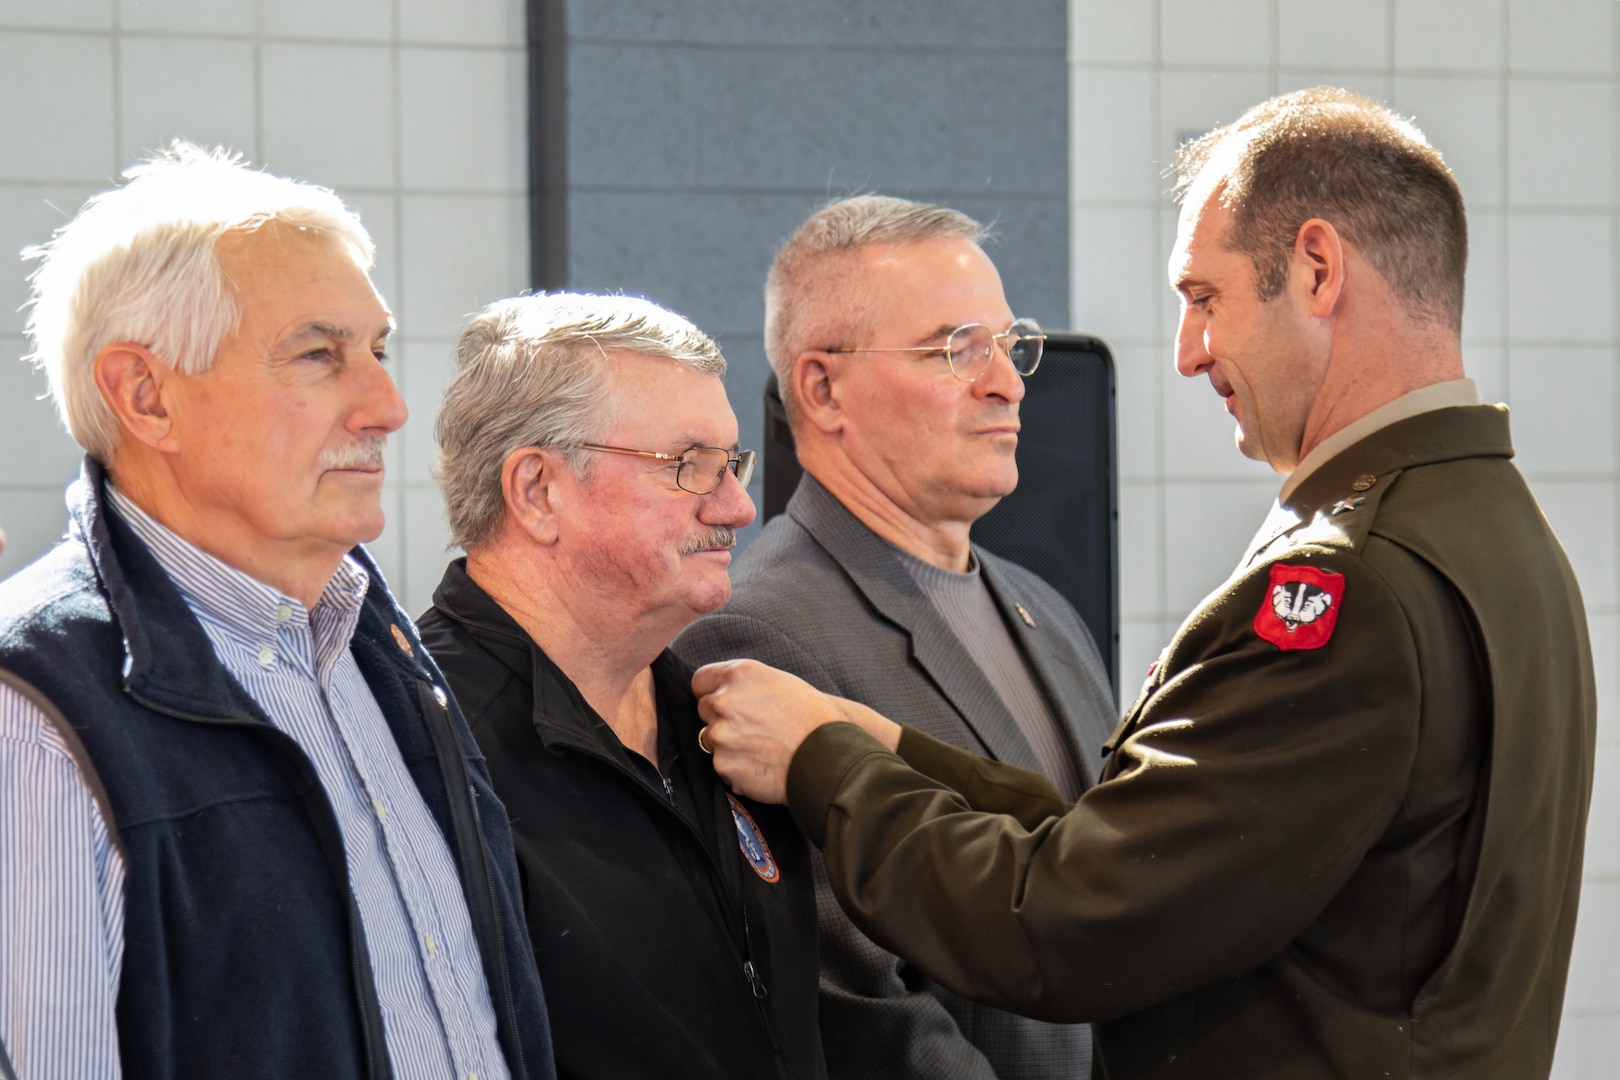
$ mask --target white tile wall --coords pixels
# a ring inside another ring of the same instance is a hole
[[[36,0],[0,0],[0,26],[11,28],[39,28],[85,30],[111,29],[117,0],[54,0],[50,3],[40,3]]]
[[[1610,76],[1616,73],[1616,6],[1613,0],[1509,0],[1509,67],[1516,73],[1591,74]]]
[[[468,96],[481,101],[523,102],[526,98],[527,63],[524,54],[503,50],[405,48],[400,51],[401,153],[402,180],[408,188],[508,192],[527,188],[526,107],[468,111],[464,104]]]
[[[117,172],[117,148],[114,136],[114,48],[109,35],[0,32],[0,100],[8,104],[0,110],[0,181],[82,182],[103,183]]]
[[[443,46],[485,45],[508,49],[525,41],[525,3],[509,0],[459,0],[455,3],[446,3],[442,0],[397,0],[401,40]]]
[[[0,0],[0,100],[11,106],[0,111],[0,268],[25,244],[38,243],[146,148],[162,146],[175,136],[231,146],[275,171],[332,186],[358,210],[380,248],[374,281],[400,321],[392,368],[413,415],[390,449],[389,527],[372,548],[409,611],[425,608],[442,570],[444,529],[431,476],[431,426],[452,343],[466,312],[527,287],[525,3],[516,0],[199,0]],[[78,452],[40,395],[43,377],[20,363],[24,267],[0,277],[0,522],[7,536],[0,575],[9,574],[48,546],[65,525],[61,488],[77,471]]]
[[[1118,0],[1071,0],[1069,7],[1070,57],[1084,64],[1151,64],[1156,56],[1156,14],[1151,3],[1123,3]]]
[[[1505,216],[1499,212],[1473,209],[1471,204],[1469,212],[1469,259],[1467,271],[1462,333],[1465,345],[1504,341],[1508,335],[1505,289]]]
[[[262,68],[260,106],[263,160],[273,170],[322,183],[340,191],[350,188],[391,188],[398,182],[396,115],[399,102],[394,79],[399,49],[383,45],[300,42],[268,42],[260,46]]]
[[[255,32],[256,0],[117,0],[117,25],[121,31],[148,32],[177,32],[190,34],[251,35]]]
[[[1212,9],[1200,0],[1160,0],[1159,34],[1162,62],[1167,65],[1189,65],[1208,68],[1237,67],[1265,64],[1273,55],[1273,36],[1274,4],[1269,0],[1226,0],[1220,5],[1218,17],[1211,18]]]
[[[1599,695],[1599,762],[1579,941],[1555,1075],[1563,1080],[1607,1078],[1620,1054],[1620,721],[1620,371],[1614,293],[1619,280],[1616,93],[1620,88],[1620,4],[1609,0],[1235,0],[1218,11],[1188,0],[1071,0],[1073,309],[1076,326],[1110,341],[1118,361],[1121,488],[1121,697],[1128,704],[1144,672],[1191,606],[1225,577],[1276,489],[1276,478],[1232,449],[1232,425],[1204,380],[1184,380],[1171,366],[1176,305],[1162,278],[1176,223],[1160,171],[1178,144],[1277,92],[1326,81],[1382,98],[1417,121],[1452,164],[1470,208],[1471,252],[1464,325],[1464,362],[1485,400],[1510,404],[1519,460],[1576,567],[1587,601]],[[1151,161],[1133,163],[1148,145]]]
[[[437,339],[455,339],[468,316],[494,300],[513,294],[527,275],[527,207],[524,195],[405,195],[402,200],[401,245],[415,256],[404,264],[401,300],[411,313],[409,336],[425,335]]]
[[[1505,80],[1497,77],[1403,75],[1394,74],[1390,105],[1413,119],[1439,149],[1462,185],[1471,213],[1484,206],[1496,206],[1504,201],[1504,118]]]
[[[347,40],[371,42],[393,41],[396,21],[394,0],[344,0],[340,4],[327,0],[276,0],[260,5],[260,26],[263,34],[273,37],[305,38],[328,41]]]
[[[1394,65],[1398,69],[1417,71],[1496,71],[1504,65],[1506,32],[1505,0],[1393,0]]]
[[[1616,471],[1615,419],[1616,377],[1614,352],[1597,348],[1524,347],[1511,350],[1508,356],[1509,390],[1517,461],[1522,471],[1610,478]]]
[[[1158,316],[1159,283],[1165,278],[1165,256],[1160,255],[1156,237],[1157,214],[1151,205],[1129,207],[1078,205],[1072,211],[1071,281],[1076,284],[1072,309],[1076,329],[1099,334],[1111,343],[1152,340]]]
[[[1508,80],[1507,141],[1508,195],[1511,205],[1581,208],[1608,208],[1614,201],[1611,140],[1593,137],[1594,132],[1613,131],[1613,80],[1603,79],[1564,80],[1516,78]],[[1551,117],[1582,117],[1579,123],[1550,122]]]
[[[1387,0],[1290,0],[1277,5],[1278,29],[1277,60],[1282,66],[1327,69],[1384,69],[1389,60],[1389,13]]]
[[[1614,337],[1615,221],[1613,211],[1587,214],[1522,212],[1509,214],[1506,227],[1508,331],[1514,339],[1575,343],[1612,341]]]
[[[255,100],[257,79],[255,49],[251,42],[169,37],[126,37],[118,41],[118,167],[167,147],[178,136],[200,144],[228,146],[247,154],[256,150]]]

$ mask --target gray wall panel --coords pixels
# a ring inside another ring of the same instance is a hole
[[[569,4],[570,37],[670,43],[923,48],[944,47],[991,49],[1063,47],[1066,5],[1060,0],[1012,0],[994,5],[978,0],[796,0],[587,0]]]
[[[1066,6],[1061,0],[1027,0],[995,6],[952,0],[875,5],[847,0],[808,0],[790,5],[754,0],[565,0],[567,75],[567,263],[569,287],[641,293],[684,313],[720,340],[732,367],[727,386],[747,445],[762,440],[762,280],[778,244],[810,211],[829,198],[871,190],[943,203],[996,223],[997,242],[989,250],[1001,268],[1013,309],[1059,328],[1069,319]]]

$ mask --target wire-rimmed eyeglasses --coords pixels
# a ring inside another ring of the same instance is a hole
[[[1003,349],[1014,367],[1022,377],[1032,375],[1038,367],[1043,352],[1045,333],[1034,319],[1022,318],[1014,321],[1009,329],[999,334],[980,323],[966,324],[952,331],[943,346],[927,346],[892,348],[835,347],[825,350],[831,353],[865,353],[888,352],[944,354],[953,375],[963,382],[973,383],[987,371],[998,343]]]
[[[677,463],[676,483],[679,488],[692,494],[705,495],[716,491],[723,481],[723,476],[728,470],[733,473],[742,487],[747,487],[755,467],[758,454],[753,450],[741,450],[735,453],[724,448],[701,446],[692,447],[680,454],[671,454],[597,444],[575,444],[574,449],[624,454]]]

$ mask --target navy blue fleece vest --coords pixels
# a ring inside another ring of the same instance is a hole
[[[391,1074],[364,939],[350,891],[338,823],[313,768],[294,741],[276,730],[215,657],[210,642],[159,564],[122,521],[101,512],[102,470],[91,461],[70,493],[71,537],[0,587],[0,664],[33,685],[70,723],[104,793],[126,861],[125,947],[116,1014],[125,1075],[133,1077],[386,1077]],[[367,557],[356,552],[372,579],[352,645],[356,661],[390,726],[410,773],[456,856],[496,1013],[500,1038],[515,1079],[538,1080],[554,1076],[545,1008],[521,913],[521,897],[507,820],[459,711],[439,707],[430,690],[445,683]],[[444,739],[460,743],[462,759],[443,769],[424,710],[434,709]]]

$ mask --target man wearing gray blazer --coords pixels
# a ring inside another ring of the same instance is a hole
[[[1047,774],[1071,800],[1094,781],[1117,712],[1097,648],[1073,608],[1035,574],[970,545],[969,527],[1017,485],[1018,404],[1039,361],[1044,338],[1033,320],[1013,318],[996,269],[980,246],[986,230],[957,211],[899,199],[865,196],[833,202],[806,221],[777,254],[766,288],[766,342],[806,474],[783,515],[770,522],[733,567],[734,590],[728,606],[690,626],[673,647],[694,664],[746,656],[792,672],[822,690],[851,698],[957,746]],[[832,1080],[915,1078],[1086,1078],[1091,1070],[1090,1031],[1083,1025],[1052,1025],[971,1003],[942,989],[858,932],[838,906],[816,859],[822,945],[821,1036]]]

